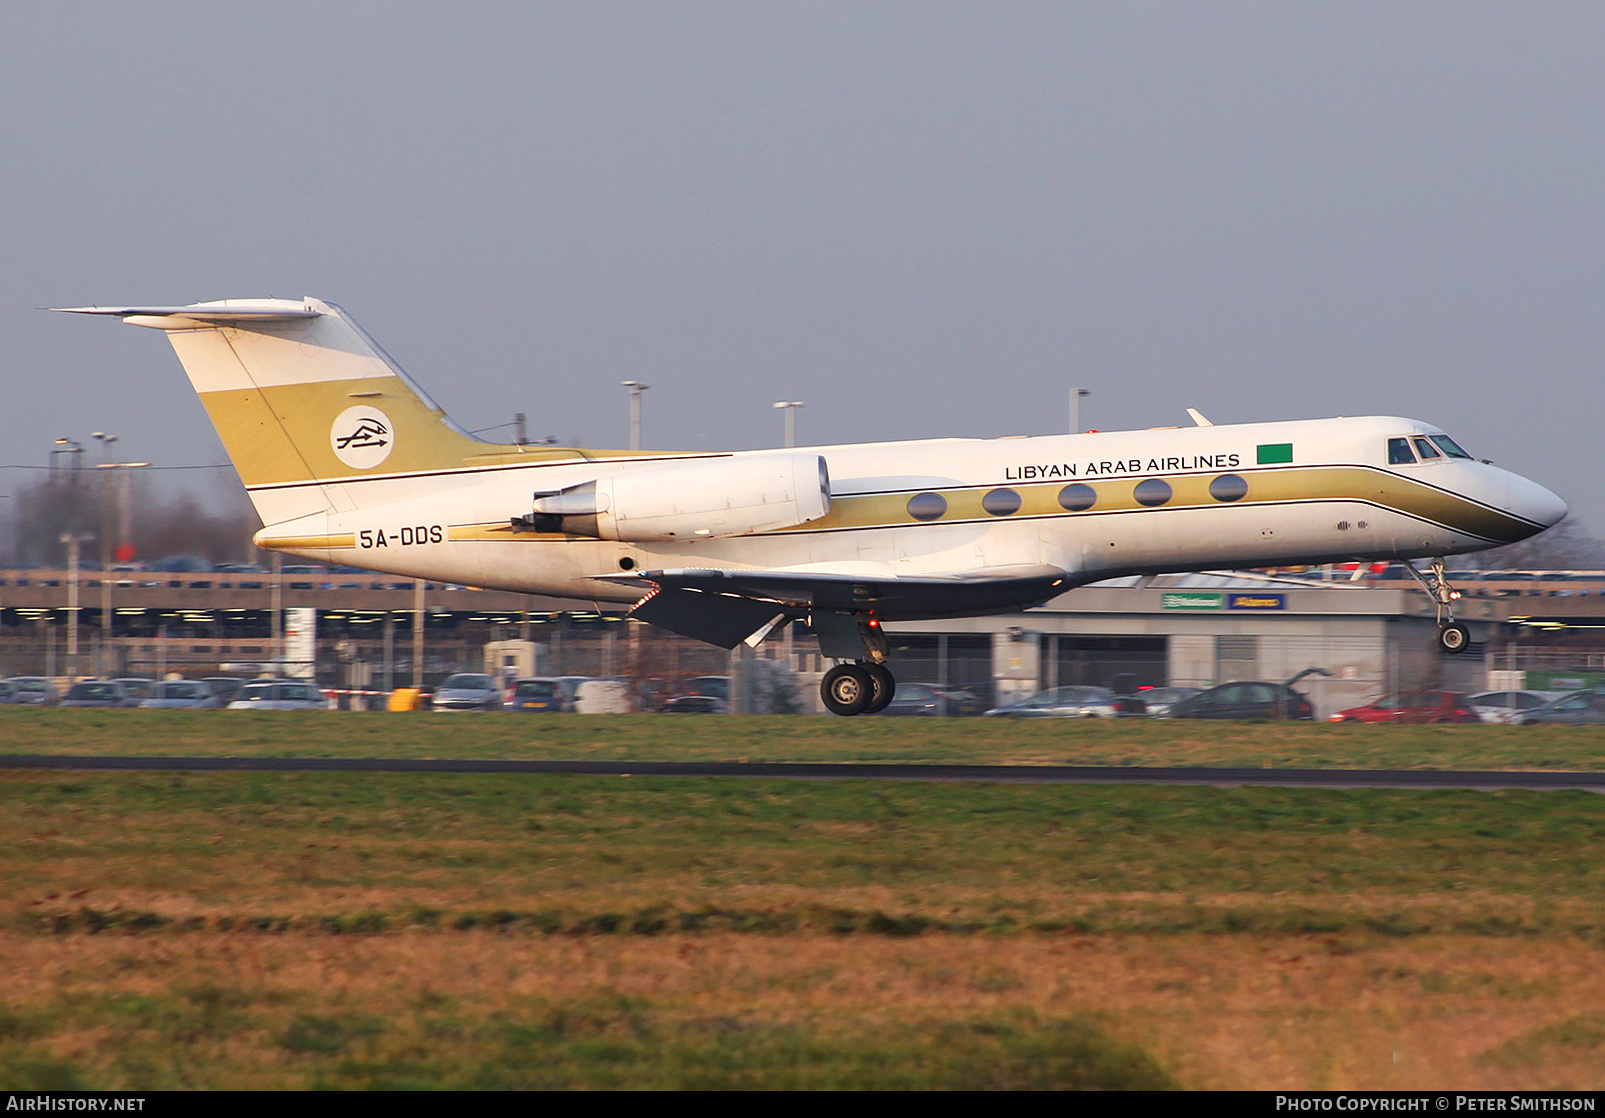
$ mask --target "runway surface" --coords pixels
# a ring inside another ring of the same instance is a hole
[[[539,774],[840,780],[845,779],[1086,784],[1149,784],[1353,788],[1605,791],[1605,772],[1422,770],[1338,770],[1160,767],[1012,766],[782,762],[622,762],[358,758],[176,757],[0,755],[0,769],[29,770],[195,772],[349,772]]]

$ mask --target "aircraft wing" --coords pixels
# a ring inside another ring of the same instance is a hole
[[[1042,603],[1071,587],[1069,573],[1047,564],[990,568],[916,577],[774,570],[682,569],[649,571],[630,576],[606,576],[603,581],[650,587],[649,592],[632,607],[629,615],[675,632],[727,648],[764,633],[783,616],[824,611],[872,613],[882,621],[989,614]]]

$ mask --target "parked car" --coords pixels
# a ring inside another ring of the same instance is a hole
[[[1592,688],[1564,695],[1543,706],[1522,713],[1516,721],[1521,725],[1578,725],[1605,724],[1605,688]]]
[[[9,678],[6,682],[11,685],[15,697],[14,702],[26,705],[54,705],[58,700],[58,693],[53,683],[45,677],[32,677],[21,676]]]
[[[1200,688],[1172,687],[1145,687],[1139,689],[1131,696],[1143,702],[1148,716],[1158,718],[1169,718],[1172,705],[1184,699],[1200,693]]]
[[[138,705],[144,709],[218,709],[222,707],[222,701],[209,684],[200,680],[164,680],[155,684],[153,694],[141,700]]]
[[[723,714],[728,712],[728,705],[725,700],[713,695],[696,694],[674,696],[662,703],[658,708],[658,713],[694,713]]]
[[[321,690],[309,682],[293,680],[255,680],[244,685],[228,705],[228,710],[302,710],[327,709],[327,699]]]
[[[1564,696],[1570,692],[1520,690],[1508,690],[1477,693],[1467,696],[1466,702],[1484,723],[1516,723],[1526,711],[1533,710]]]
[[[499,711],[504,707],[501,691],[494,677],[484,673],[458,673],[449,677],[435,689],[432,709],[439,711]]]
[[[298,564],[281,566],[280,571],[281,575],[307,575],[318,576],[320,579],[328,574],[328,569],[321,565]],[[288,587],[292,589],[303,589],[326,588],[326,584],[321,581],[316,583],[302,579],[289,582]]]
[[[1080,718],[1113,718],[1142,715],[1146,709],[1142,700],[1131,697],[1118,697],[1106,688],[1087,686],[1067,686],[1041,692],[1017,703],[990,709],[985,712],[986,716],[1025,718],[1067,717]]]
[[[20,702],[17,691],[9,680],[0,680],[0,705],[8,705]]]
[[[240,689],[247,681],[233,677],[216,676],[204,678],[200,681],[206,683],[218,698],[221,704],[225,705],[235,697]]]
[[[516,711],[554,713],[574,711],[574,688],[563,679],[535,677],[515,680],[506,703],[506,709]]]
[[[698,695],[715,697],[728,703],[730,697],[731,681],[728,675],[711,675],[694,677],[685,681],[679,693],[683,695]]]
[[[108,680],[82,680],[72,685],[59,705],[63,707],[108,708],[132,708],[138,706],[139,700],[132,696],[121,682]]]
[[[898,681],[892,701],[878,713],[885,716],[974,716],[982,713],[984,705],[978,697],[968,691],[952,687],[944,688],[939,683]]]
[[[125,689],[136,701],[141,701],[154,695],[156,687],[155,681],[149,679],[136,677],[121,677],[112,681],[122,684]]]
[[[218,585],[224,587],[235,587],[247,589],[258,589],[264,587],[265,583],[260,577],[248,577],[264,575],[268,572],[262,566],[252,563],[226,563],[215,566],[215,572],[227,575],[248,576],[244,578],[234,578],[219,582]]]
[[[634,709],[629,682],[624,680],[592,678],[581,683],[576,692],[576,712],[583,714],[598,714],[629,713]]]
[[[1383,696],[1369,704],[1340,711],[1330,716],[1329,721],[1342,722],[1419,724],[1454,723],[1477,723],[1483,721],[1460,693],[1436,690],[1400,692]]]
[[[1281,719],[1314,720],[1314,709],[1306,696],[1283,684],[1261,681],[1234,681],[1206,690],[1175,703],[1170,707],[1169,718],[1248,719]]]

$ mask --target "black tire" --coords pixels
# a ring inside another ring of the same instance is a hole
[[[873,694],[871,700],[860,713],[865,714],[873,714],[884,710],[891,702],[895,696],[896,684],[894,676],[883,664],[867,663],[859,666],[870,676],[873,687]]]
[[[1441,651],[1450,654],[1458,654],[1464,651],[1469,646],[1470,636],[1468,628],[1461,623],[1452,623],[1441,627],[1438,638]]]
[[[875,696],[875,686],[870,674],[857,664],[842,664],[834,667],[827,672],[821,681],[821,698],[827,709],[836,715],[851,716],[862,713]]]

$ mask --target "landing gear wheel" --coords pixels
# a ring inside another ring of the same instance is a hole
[[[1440,628],[1438,639],[1441,651],[1452,654],[1462,653],[1468,646],[1470,641],[1469,631],[1465,625],[1458,623],[1451,623]]]
[[[870,676],[873,686],[873,697],[860,713],[873,714],[885,709],[895,696],[896,684],[892,673],[883,665],[875,663],[868,663],[860,666]]]
[[[850,716],[862,713],[874,698],[876,689],[871,676],[862,666],[855,664],[842,664],[834,667],[826,673],[821,683],[821,698],[827,709],[836,715]]]

